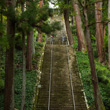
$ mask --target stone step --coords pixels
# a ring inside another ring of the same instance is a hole
[[[63,36],[60,31],[58,34],[59,37],[53,38],[53,44],[54,45],[50,44],[50,38],[47,38],[47,43],[45,47],[43,63],[42,67],[42,71],[41,80],[40,82],[41,88],[39,88],[39,92],[37,101],[36,106],[36,110],[48,110],[49,91],[50,74],[51,56],[51,49],[53,50],[52,55],[52,63],[53,61],[52,68],[52,77],[51,84],[50,101],[50,110],[74,110],[73,99],[71,85],[69,70],[68,63],[67,52],[66,47],[67,39],[66,37],[63,43],[62,40],[62,36]],[[69,53],[72,78],[72,82],[74,90],[73,93],[74,91],[75,104],[76,110],[87,110],[85,100],[84,101],[83,87],[81,83],[81,79],[80,79],[76,62],[74,53],[73,52],[72,48],[68,47],[69,49]]]

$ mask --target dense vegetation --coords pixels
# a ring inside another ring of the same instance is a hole
[[[78,37],[74,36],[75,44],[74,43],[73,47],[76,51],[77,62],[79,69],[79,71],[81,75],[83,83],[84,89],[87,99],[89,106],[91,109],[92,110],[93,110],[94,104],[93,88],[91,80],[91,73],[90,66],[89,62],[88,55],[87,53],[84,53],[76,50],[78,49],[77,46],[78,45],[77,38]],[[110,83],[110,69],[109,71],[107,65],[101,65],[98,61],[97,57],[95,57],[95,61],[96,69],[98,77],[99,85],[102,97],[106,110],[109,110],[110,106],[109,104],[110,102],[110,94],[107,93],[110,91],[110,85],[109,87]],[[94,42],[93,42],[94,56],[96,53],[96,46],[94,46],[95,45]]]
[[[33,103],[33,101],[36,88],[36,83],[38,78],[37,78],[39,73],[38,72],[38,63],[42,54],[44,45],[45,44],[46,36],[44,33],[43,37],[43,41],[42,43],[36,42],[35,45],[35,56],[34,54],[32,62],[33,68],[33,70],[31,71],[27,71],[26,74],[26,97],[25,108],[28,110],[32,109],[34,101]],[[22,51],[20,50],[16,50],[15,61],[15,79],[14,77],[15,85],[15,108],[20,109],[21,104],[21,100],[22,86]],[[0,99],[0,110],[3,110],[4,102],[4,93],[3,95],[4,89],[4,83],[5,75],[4,70],[3,68],[5,67],[2,65],[4,67],[0,68],[3,69],[1,73],[0,86],[0,92],[1,92],[0,97],[1,101]],[[2,58],[2,62],[4,62],[5,58]],[[36,32],[35,37],[39,36],[38,35]],[[21,42],[17,43],[17,48],[19,44],[20,47],[19,43]]]
[[[89,107],[90,105],[91,110],[95,109],[100,110],[99,108],[102,107],[101,110],[109,110],[110,108],[110,93],[109,95],[110,87],[110,43],[110,0],[0,0],[0,106],[0,110],[12,110],[15,108],[23,110],[25,108],[30,110],[33,103],[34,91],[38,73],[38,65],[37,65],[42,54],[42,50],[46,40],[46,37],[51,35],[55,36],[56,30],[60,30],[61,26],[59,22],[54,22],[50,23],[50,18],[52,18],[54,14],[64,16],[65,25],[69,42],[69,44],[73,46],[76,51],[77,61],[79,68],[80,73],[81,73],[85,91],[88,101]],[[52,8],[49,8],[49,2],[52,2],[53,4],[58,6],[58,9],[53,10]]]

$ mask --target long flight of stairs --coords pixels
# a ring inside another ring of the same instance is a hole
[[[71,85],[70,81],[69,68],[67,52],[66,39],[65,40],[65,41],[62,45],[62,41],[61,38],[54,38],[53,43],[53,47],[51,43],[50,45],[50,41],[48,38],[45,48],[43,63],[42,67],[42,71],[41,80],[40,82],[41,88],[39,88],[39,93],[37,98],[37,102],[35,106],[35,110],[48,110],[49,90],[50,75],[51,59],[51,49],[53,50],[52,57],[52,76],[50,98],[50,110],[74,110],[73,99]],[[75,55],[72,47],[68,47],[69,51],[70,68],[72,76],[72,82],[74,90],[75,106],[75,110],[87,110],[86,104],[83,92],[83,88],[80,77],[79,76]]]

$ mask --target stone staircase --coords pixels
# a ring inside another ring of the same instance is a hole
[[[41,88],[39,88],[39,91],[37,99],[36,98],[37,102],[35,104],[34,110],[82,110],[87,110],[87,108],[83,91],[83,88],[79,74],[77,65],[76,60],[75,54],[72,47],[67,45],[67,38],[65,38],[64,42],[62,42],[62,38],[65,32],[65,29],[63,29],[63,31],[58,32],[57,37],[54,37],[53,40],[53,46],[50,41],[50,37],[47,38],[47,40],[44,53],[44,57],[43,61],[41,78],[40,82]],[[50,69],[52,69],[52,73],[51,78],[51,83],[50,100],[50,104],[49,109],[48,108],[49,96],[49,92],[50,74]],[[73,103],[72,86],[74,90],[73,92],[74,94],[75,106]],[[53,50],[52,53],[52,68],[51,67],[51,49]],[[72,88],[71,85],[70,76],[70,72],[71,70]],[[68,62],[68,56],[69,54],[69,65]],[[68,54],[67,53],[67,47],[68,47],[69,52],[68,50]]]
[[[40,81],[41,87],[39,90],[39,93],[36,105],[35,110],[48,110],[49,89],[50,74],[51,56],[51,48],[53,47],[52,65],[52,80],[51,85],[50,106],[50,110],[74,110],[73,100],[72,96],[72,92],[70,82],[69,70],[67,52],[66,48],[67,48],[66,44],[66,40],[63,45],[62,42],[60,38],[58,39],[54,39],[53,42],[53,46],[50,43],[49,38],[48,40],[45,48],[43,64],[42,68],[41,83]],[[70,65],[72,76],[72,83],[74,88],[75,106],[76,110],[87,110],[87,109],[84,97],[83,91],[83,87],[81,83],[81,79],[80,79],[77,67],[75,56],[72,47],[68,47],[69,49]]]

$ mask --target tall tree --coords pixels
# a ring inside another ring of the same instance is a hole
[[[25,34],[23,32],[22,37],[22,46],[23,54],[22,52],[23,56],[22,55],[23,59],[23,72],[22,81],[23,79],[22,84],[22,93],[21,106],[21,110],[25,110],[25,98],[26,92],[25,94],[26,86],[26,67],[25,54]]]
[[[30,27],[29,27],[30,29],[28,30],[29,32],[27,32],[27,58],[26,58],[26,68],[27,70],[32,70],[32,48],[33,48],[33,38],[34,37],[33,34],[34,34],[33,27],[32,27],[32,23],[30,23]],[[30,13],[34,13],[32,12],[31,8],[33,8],[34,6],[33,7],[31,5],[33,5],[34,2],[33,2],[33,0],[31,2],[28,2],[28,4],[27,4],[27,11],[29,11]],[[33,20],[34,21],[32,16],[32,14],[30,14],[30,17],[32,17],[32,19],[28,18],[29,20]],[[30,27],[31,27],[31,28]]]
[[[4,32],[3,32],[4,30],[3,26],[4,28],[3,24],[4,26],[3,18],[3,10],[5,7],[5,1],[1,0],[0,7],[0,41],[3,37]],[[3,51],[1,43],[0,46],[0,68],[1,66],[1,59],[2,53]]]
[[[96,36],[97,46],[97,50],[99,61],[100,63],[105,64],[106,62],[106,60],[104,50],[103,48],[104,40],[103,26],[102,21],[102,0],[96,0],[95,7],[95,12],[96,26]]]
[[[40,9],[42,7],[44,3],[43,4],[43,0],[40,0]]]
[[[38,29],[38,42],[42,42],[42,33],[41,29]],[[40,8],[42,8],[43,4],[43,0],[40,0]],[[42,25],[42,21],[41,20],[40,25]]]
[[[70,26],[69,19],[69,12],[67,7],[65,8],[64,9],[64,20],[65,18],[66,31],[68,36],[69,44],[72,45],[73,43],[73,38]],[[68,4],[68,0],[66,0],[64,1],[65,5]]]
[[[108,55],[109,53],[108,59],[108,61],[109,59],[108,64],[110,70],[110,0],[108,0],[108,18],[109,22],[108,23]]]
[[[97,107],[94,109],[99,110],[105,110],[105,109],[101,96],[98,84],[98,80],[96,72],[95,64],[94,59],[92,46],[91,42],[90,33],[88,25],[88,21],[87,8],[86,2],[85,0],[83,4],[84,8],[84,17],[85,23],[84,21],[85,27],[85,33],[86,37],[87,47],[89,59],[91,70],[92,81],[94,90],[95,107]]]
[[[22,80],[22,93],[21,106],[21,110],[25,110],[25,99],[26,91],[25,93],[26,87],[26,64],[25,51],[25,34],[26,33],[22,32],[22,57],[23,61],[23,65],[22,69],[23,67]],[[24,11],[24,3],[21,3],[21,10],[23,14]]]
[[[4,24],[3,23],[3,19],[2,10],[2,6],[0,6],[1,10],[0,8],[1,13],[0,17],[1,15],[0,19],[1,17],[0,21],[0,25]],[[2,52],[1,44],[0,46],[0,68],[1,66],[1,50]],[[2,38],[2,32],[0,30],[0,38]]]
[[[77,30],[78,40],[78,50],[80,51],[84,50],[82,51],[86,51],[86,45],[85,38],[82,26],[82,20],[81,19],[79,5],[78,0],[72,0],[73,10],[74,8],[75,14],[75,18]]]
[[[4,106],[4,110],[14,110],[14,45],[15,29],[15,0],[8,0],[6,1],[7,5],[7,12],[8,10],[7,18],[7,37],[9,46],[6,51],[6,58],[5,73],[5,93]]]
[[[1,20],[0,22],[2,23],[3,21],[3,12],[2,5],[0,11],[1,9],[1,18],[0,16]]]
[[[32,70],[32,42],[33,30],[28,33],[27,34],[27,53],[26,66],[27,70]]]
[[[33,30],[32,37],[32,55],[35,54],[35,49],[34,36],[34,32]]]
[[[71,18],[72,26],[74,26],[74,17],[72,15]]]

